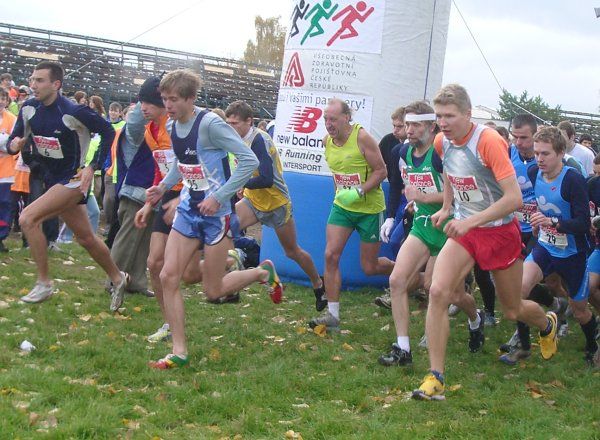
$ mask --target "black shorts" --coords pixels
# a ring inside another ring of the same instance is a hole
[[[532,232],[521,232],[521,238],[523,246],[522,251],[523,256],[524,258],[528,256],[531,252],[533,248],[537,243],[537,237],[534,236]]]
[[[176,198],[180,196],[180,192],[171,190],[165,193],[161,201],[160,207],[157,213],[155,214],[152,229],[152,233],[156,232],[165,234],[169,234],[171,230],[171,226],[165,223],[164,218],[165,210],[163,209],[163,205]]]

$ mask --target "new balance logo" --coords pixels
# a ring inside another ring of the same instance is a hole
[[[298,133],[311,133],[315,131],[319,120],[324,112],[321,109],[316,107],[304,107],[298,106],[293,114],[287,127],[287,131],[292,131]]]

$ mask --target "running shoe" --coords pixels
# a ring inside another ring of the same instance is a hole
[[[319,325],[325,325],[328,331],[332,332],[333,331],[340,331],[340,320],[334,317],[329,311],[326,311],[318,317],[314,318],[309,321],[309,326],[313,329]]]
[[[239,271],[244,269],[243,263],[238,252],[234,249],[232,249],[228,251],[228,257],[230,257],[235,262],[227,269],[227,273],[229,273],[235,271]]]
[[[175,355],[171,353],[167,355],[163,358],[156,361],[150,361],[148,364],[151,368],[163,370],[185,367],[189,365],[189,358],[186,356],[181,356]]]
[[[403,350],[397,343],[393,343],[392,348],[389,354],[385,354],[379,357],[378,361],[380,365],[389,366],[405,366],[412,365],[412,355],[410,351]]]
[[[391,309],[392,307],[391,296],[389,290],[386,289],[386,292],[382,295],[375,298],[374,303],[376,305],[382,308],[387,309]]]
[[[469,342],[468,344],[470,353],[474,353],[480,351],[484,344],[485,340],[484,332],[485,320],[484,311],[477,311],[480,318],[480,323],[477,329],[473,330],[469,327]]]
[[[240,299],[240,295],[238,291],[234,293],[229,295],[222,296],[218,298],[214,299],[206,299],[207,303],[219,305],[223,304],[232,303],[239,303]]]
[[[451,317],[457,315],[460,311],[459,307],[451,303],[448,309],[448,315]]]
[[[323,277],[319,277],[321,278],[322,285],[320,288],[314,289],[313,289],[315,297],[315,307],[318,312],[324,310],[328,303],[326,294],[325,290],[325,286]]]
[[[518,332],[516,329],[515,331],[509,340],[509,341],[501,345],[500,344],[499,350],[505,353],[509,353],[512,349],[517,348],[521,348],[521,345],[519,337]]]
[[[156,343],[164,341],[166,341],[171,338],[171,333],[169,327],[169,325],[165,323],[164,325],[159,328],[156,332],[151,335],[147,337],[147,341],[151,343]]]
[[[514,347],[509,353],[502,354],[499,358],[500,361],[508,365],[512,366],[517,365],[519,361],[529,358],[532,353],[528,350],[524,350],[518,347]]]
[[[50,298],[53,294],[53,288],[52,284],[46,284],[37,282],[33,288],[28,294],[21,297],[21,301],[28,303],[40,303]]]
[[[413,391],[412,396],[414,399],[421,400],[434,400],[438,401],[445,400],[445,385],[432,374],[428,374],[423,380],[423,381],[419,388]]]
[[[127,285],[129,281],[129,275],[124,272],[120,272],[122,278],[120,283],[116,286],[111,283],[111,297],[110,310],[113,312],[115,312],[120,308],[123,303],[125,291]]]
[[[551,358],[557,351],[557,315],[553,312],[548,312],[546,315],[550,321],[551,327],[550,333],[544,337],[540,335],[539,340],[540,349],[543,359],[547,360]]]
[[[484,325],[487,327],[492,327],[497,325],[499,321],[495,316],[493,313],[485,312]]]
[[[274,263],[270,260],[265,260],[259,265],[262,269],[267,271],[269,275],[266,282],[269,287],[269,294],[273,303],[277,304],[281,302],[283,294],[283,286],[275,269]]]

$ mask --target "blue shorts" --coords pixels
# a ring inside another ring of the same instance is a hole
[[[587,264],[587,269],[589,273],[600,274],[600,249],[595,249],[591,255],[589,256]]]
[[[225,237],[233,238],[234,234],[239,228],[239,220],[235,214],[231,214],[223,216],[203,216],[196,210],[190,210],[183,208],[180,203],[177,209],[173,222],[172,229],[189,238],[198,239],[202,243],[209,246],[218,244]]]
[[[587,299],[589,295],[589,279],[586,267],[586,256],[584,251],[565,258],[561,258],[553,257],[543,246],[536,244],[527,258],[524,263],[533,262],[539,266],[542,271],[544,278],[553,273],[558,274],[563,280],[566,285],[569,296],[574,301],[582,301]]]

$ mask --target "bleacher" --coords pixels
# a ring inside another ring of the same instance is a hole
[[[565,110],[560,110],[560,116],[561,120],[568,120],[574,125],[577,135],[584,134],[588,134],[593,138],[596,146],[600,143],[600,114],[585,113]]]
[[[204,81],[203,87],[198,96],[198,106],[224,108],[235,99],[243,99],[252,106],[261,118],[273,118],[275,114],[280,73],[279,69],[272,66],[257,65],[241,61],[130,43],[8,24],[0,22],[0,72],[10,72],[16,85],[27,84],[27,79],[36,64],[43,60],[53,60],[61,62],[69,76],[65,79],[64,90],[70,95],[79,89],[102,97],[107,106],[109,102],[116,101],[126,104],[135,101],[140,86],[147,77],[179,68],[190,68],[199,73]]]

